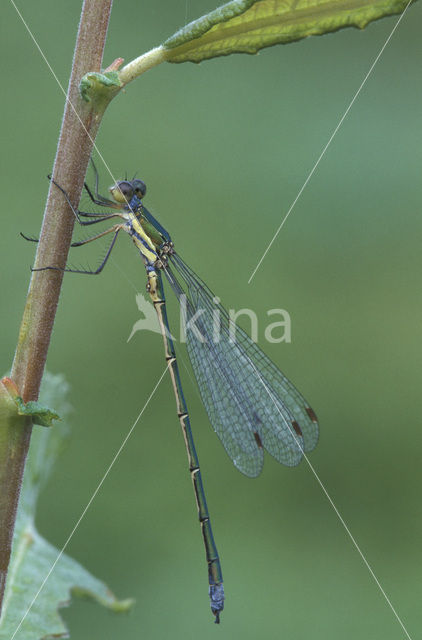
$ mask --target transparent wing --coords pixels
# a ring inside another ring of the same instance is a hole
[[[236,467],[248,476],[255,477],[261,472],[263,463],[263,447],[282,464],[293,466],[299,463],[304,452],[314,449],[318,439],[318,427],[315,415],[299,392],[249,337],[245,332],[231,322],[227,313],[221,305],[215,303],[213,294],[176,253],[169,260],[186,284],[186,294],[170,268],[165,269],[166,276],[180,303],[185,315],[186,339],[188,352],[198,384],[203,402],[212,425]]]

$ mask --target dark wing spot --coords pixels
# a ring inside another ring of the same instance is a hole
[[[312,408],[308,407],[306,407],[306,411],[308,415],[313,422],[318,422],[317,417],[315,413]]]
[[[262,441],[260,435],[256,432],[254,432],[254,436],[257,444],[260,449],[264,448],[263,447]]]
[[[292,421],[292,425],[295,432],[300,436],[302,436],[302,432],[300,427],[298,423],[296,421]]]

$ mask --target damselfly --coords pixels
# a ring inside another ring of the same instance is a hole
[[[111,233],[112,239],[103,261],[96,270],[63,269],[68,272],[99,274],[107,263],[120,231],[128,232],[138,250],[146,269],[147,289],[156,310],[164,344],[165,355],[175,394],[178,415],[184,436],[204,542],[208,571],[211,608],[217,624],[224,606],[224,592],[221,566],[211,526],[197,454],[195,448],[187,407],[183,393],[173,341],[168,322],[162,279],[162,272],[184,309],[187,349],[203,402],[212,425],[235,466],[248,477],[257,477],[262,470],[264,448],[281,464],[289,466],[298,465],[304,454],[316,446],[318,438],[318,427],[316,415],[300,393],[241,328],[233,324],[227,312],[205,284],[179,256],[168,233],[141,202],[147,192],[144,182],[138,179],[119,181],[109,189],[113,201],[99,194],[98,174],[94,165],[95,177],[94,193],[85,183],[85,189],[91,201],[104,209],[96,213],[82,211],[72,205],[66,192],[58,185],[80,225],[92,225],[117,217],[118,222],[106,230],[86,240],[72,243],[73,247],[84,245]],[[52,265],[37,270],[58,269]]]

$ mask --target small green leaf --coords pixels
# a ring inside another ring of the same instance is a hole
[[[18,414],[24,416],[31,416],[33,423],[39,425],[47,427],[51,427],[54,420],[59,420],[61,419],[57,413],[35,401],[31,401],[27,403],[24,403],[21,397],[17,395],[15,402],[18,409]]]
[[[15,383],[8,377],[3,377],[0,381],[0,405],[3,409],[0,409],[0,414],[2,414],[4,409],[12,402],[15,406],[17,410],[17,416],[28,416],[32,418],[32,423],[48,427],[52,426],[53,420],[60,420],[59,415],[54,411],[43,405],[38,402],[32,401],[25,403],[20,396]],[[15,413],[10,407],[12,414]]]
[[[67,605],[72,596],[87,597],[115,612],[128,611],[133,600],[118,601],[103,582],[94,577],[77,562],[59,551],[44,539],[37,531],[34,524],[35,511],[38,494],[50,475],[55,460],[62,449],[68,432],[62,423],[53,429],[37,429],[33,431],[30,449],[26,465],[15,530],[12,555],[7,581],[2,616],[0,620],[0,638],[10,639],[16,631],[15,640],[36,640],[46,637],[68,637],[68,632],[58,612],[59,608]],[[65,420],[70,410],[67,400],[68,386],[63,377],[45,373],[40,396],[42,402],[56,406]]]
[[[96,72],[89,72],[82,77],[79,87],[80,93],[85,102],[99,102],[103,100],[107,102],[115,95],[122,85],[119,79],[118,71],[112,70],[114,71],[106,71],[102,73]]]
[[[348,27],[354,27],[362,29],[371,22],[386,16],[403,12],[409,0],[310,0],[233,0],[187,25],[164,42],[163,47],[167,50],[166,61],[179,63],[187,61],[196,62],[215,57],[237,53],[256,54],[260,49],[278,44],[285,44],[313,35],[320,35]]]

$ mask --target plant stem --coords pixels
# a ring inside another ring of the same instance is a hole
[[[146,71],[163,62],[166,61],[167,51],[161,46],[153,49],[133,60],[123,67],[119,72],[119,78],[123,86],[127,85],[130,82]]]
[[[61,131],[53,171],[54,178],[67,192],[72,202],[78,202],[92,148],[107,102],[100,107],[96,104],[83,102],[78,91],[79,81],[87,71],[100,71],[111,8],[113,0],[84,0],[78,32]],[[46,359],[64,272],[48,270],[32,273],[17,346],[11,376],[25,402],[37,399]],[[0,503],[0,612],[3,599],[7,572],[10,557],[15,519],[25,462],[30,440],[32,426],[29,421],[23,427],[1,441],[3,449],[1,457],[3,464],[0,488],[2,499]],[[71,240],[74,218],[60,191],[51,182],[49,191],[35,263],[35,267],[53,265],[64,269]]]

